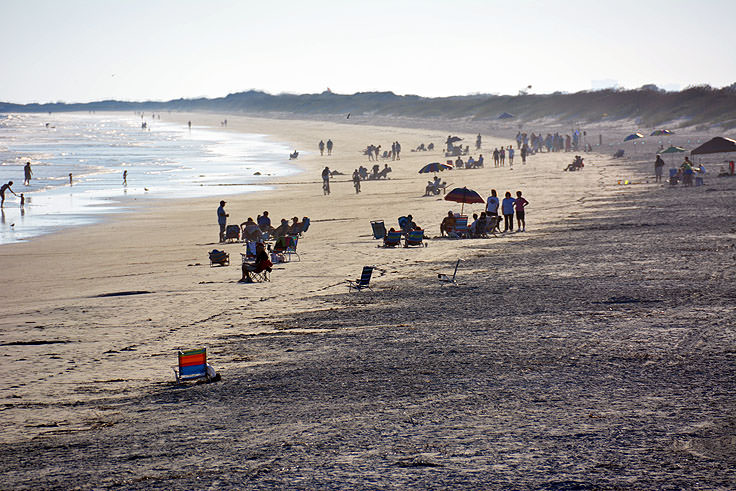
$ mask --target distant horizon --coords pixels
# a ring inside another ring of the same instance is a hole
[[[217,99],[225,98],[230,95],[252,92],[262,93],[272,96],[288,95],[293,96],[307,96],[320,95],[326,93],[343,96],[352,96],[358,94],[383,93],[391,93],[397,96],[419,97],[429,99],[436,99],[460,97],[478,97],[482,96],[493,97],[515,97],[523,95],[541,96],[548,95],[573,94],[587,92],[597,92],[606,90],[627,91],[635,91],[644,89],[648,86],[656,86],[659,91],[671,93],[681,92],[690,88],[707,86],[717,90],[736,86],[735,82],[718,87],[705,84],[694,84],[674,90],[664,88],[657,84],[653,83],[631,88],[618,86],[583,89],[575,91],[558,90],[546,93],[530,92],[524,94],[484,93],[477,92],[473,93],[430,96],[412,93],[400,93],[390,90],[362,90],[354,92],[339,92],[326,87],[323,91],[315,92],[299,92],[287,91],[273,92],[262,89],[252,88],[229,92],[223,95],[209,96],[202,95],[173,97],[158,99],[107,99],[63,101],[59,100],[53,101],[34,101],[20,102],[0,99],[0,103],[20,105],[38,105],[61,104],[69,105],[99,103],[109,101],[127,103],[163,103],[180,100]]]

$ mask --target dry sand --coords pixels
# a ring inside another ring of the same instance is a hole
[[[493,168],[489,148],[512,141],[484,138],[485,169],[445,172],[444,180],[482,192],[522,189],[529,202],[526,232],[475,240],[430,239],[426,248],[380,249],[370,235],[370,219],[384,219],[389,226],[408,212],[435,238],[441,217],[460,205],[422,196],[428,176],[416,173],[426,163],[443,159],[440,153],[411,153],[420,142],[440,144],[453,129],[429,130],[228,116],[228,131],[262,132],[299,150],[303,173],[273,184],[274,191],[228,196],[228,211],[236,223],[268,209],[273,219],[310,215],[313,225],[299,244],[301,261],[276,266],[269,284],[238,285],[240,244],[226,245],[235,265],[210,269],[206,253],[215,247],[217,198],[140,203],[140,210],[107,221],[0,248],[4,285],[0,295],[2,454],[3,488],[366,488],[731,488],[736,479],[734,288],[736,179],[710,177],[704,187],[682,189],[646,182],[652,165],[588,154],[584,172],[562,173],[572,154],[535,155],[523,166]],[[214,384],[175,386],[171,369],[177,348],[205,345],[223,380]],[[358,151],[371,142],[388,148],[397,139],[404,149],[388,181],[366,182],[357,197],[348,175],[365,160]],[[377,266],[373,292],[347,293],[345,278],[355,278],[366,263]],[[319,173],[325,164],[346,173],[323,197]],[[458,286],[438,284],[435,274],[449,271],[457,258],[462,258]],[[216,127],[222,115],[176,115],[177,120]],[[333,157],[320,157],[315,142],[331,137],[336,144]],[[146,291],[139,295],[101,296],[128,291]],[[618,186],[621,178],[638,184]]]

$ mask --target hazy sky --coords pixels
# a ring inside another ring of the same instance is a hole
[[[529,0],[308,1],[64,0],[0,0],[3,39],[0,45],[0,101],[18,102],[87,101],[106,99],[137,100],[165,100],[183,97],[216,97],[253,88],[272,92],[313,93],[329,88],[338,93],[379,90],[433,96],[484,93],[516,94],[522,88],[532,84],[532,92],[574,91],[590,89],[593,80],[611,80],[630,89],[650,82],[673,89],[703,82],[719,87],[736,82],[736,33],[732,1],[702,0],[533,1]]]

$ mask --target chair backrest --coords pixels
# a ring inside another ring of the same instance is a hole
[[[298,235],[291,235],[286,237],[286,251],[289,252],[296,252],[298,241]]]
[[[205,347],[200,349],[196,349],[178,352],[179,378],[183,379],[192,378],[197,378],[206,376],[206,366],[207,360]]]
[[[310,225],[310,220],[308,217],[304,217],[302,224],[302,226],[301,233],[305,233],[308,229]]]
[[[400,243],[401,239],[401,232],[400,230],[398,231],[389,231],[385,237],[385,243],[392,245],[395,245]]]
[[[371,221],[371,225],[374,239],[382,239],[386,234],[386,230],[385,226],[384,221]]]
[[[371,276],[372,276],[373,266],[364,266],[362,271],[360,281],[359,279],[358,286],[361,287],[368,286],[370,282]]]
[[[421,244],[423,240],[424,236],[424,231],[422,230],[413,230],[408,233],[406,241],[411,244]]]
[[[455,227],[455,231],[458,233],[462,233],[463,234],[468,232],[468,217],[466,216],[460,216],[456,217]]]

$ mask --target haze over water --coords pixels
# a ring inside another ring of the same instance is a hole
[[[22,241],[64,227],[93,223],[105,214],[123,211],[136,198],[174,198],[215,196],[266,189],[257,184],[265,178],[296,173],[297,169],[288,163],[289,148],[284,144],[268,141],[264,135],[242,134],[219,131],[163,122],[146,114],[144,120],[137,114],[78,114],[22,114],[0,115],[0,182],[14,181],[12,188],[18,195],[24,193],[26,201],[24,208],[20,209],[20,199],[8,192],[0,220],[0,244]],[[31,161],[33,177],[28,187],[23,184],[23,165]],[[123,170],[128,170],[127,186],[123,185]],[[145,120],[147,129],[140,127]],[[68,183],[72,172],[72,186]]]

